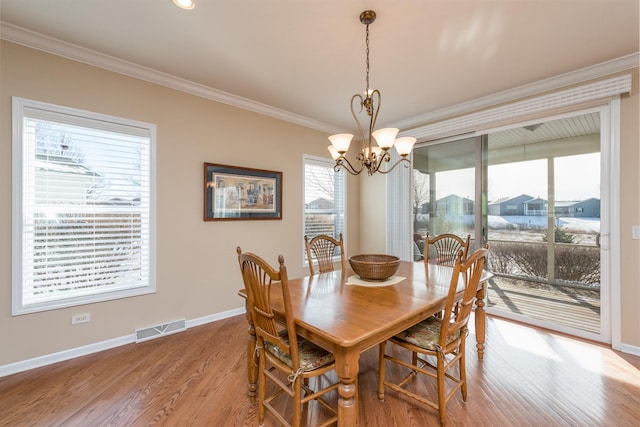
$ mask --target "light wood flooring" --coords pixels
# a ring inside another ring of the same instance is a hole
[[[166,337],[138,344],[132,344],[21,373],[0,378],[0,426],[257,426],[257,404],[246,396],[246,322],[243,316],[237,316]],[[448,404],[449,426],[640,426],[640,358],[612,351],[606,347],[495,318],[488,317],[485,361],[478,362],[473,333],[469,335],[467,366],[469,382],[468,400],[465,404],[458,393]],[[359,426],[398,427],[439,425],[436,411],[387,391],[385,402],[379,402],[376,396],[377,348],[362,354],[359,381]],[[420,378],[415,385],[425,393],[435,393],[434,381]],[[313,421],[319,416],[317,406],[310,404],[307,420]],[[276,425],[267,415],[266,426]]]

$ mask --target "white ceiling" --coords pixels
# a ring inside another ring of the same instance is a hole
[[[639,0],[357,0],[196,0],[196,8],[188,11],[177,8],[170,0],[0,0],[0,14],[4,39],[8,29],[25,29],[195,83],[317,121],[329,128],[354,129],[348,103],[353,94],[365,89],[365,26],[359,22],[359,13],[367,9],[375,10],[378,18],[370,27],[371,87],[381,90],[383,101],[377,127],[401,122],[452,106],[639,52]]]

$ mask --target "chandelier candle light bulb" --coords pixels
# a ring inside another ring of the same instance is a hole
[[[359,165],[353,166],[346,157],[352,139],[354,135],[346,133],[329,136],[332,145],[327,148],[336,163],[334,169],[336,173],[341,167],[354,176],[366,169],[369,175],[379,172],[384,174],[388,173],[402,162],[410,163],[408,157],[412,150],[416,139],[412,137],[403,137],[395,139],[400,129],[394,128],[387,128],[374,130],[381,103],[381,96],[378,90],[369,88],[369,25],[375,21],[376,15],[375,11],[368,10],[361,13],[360,18],[361,23],[366,25],[366,88],[362,94],[356,93],[351,99],[351,111],[359,131],[359,135],[362,146],[356,158]],[[366,136],[353,106],[359,107],[359,112],[365,111],[369,117],[368,134]],[[389,168],[385,170],[381,169],[382,164],[391,161],[391,156],[389,151],[394,144],[398,153],[402,158],[396,162]],[[375,139],[377,146],[372,144]]]

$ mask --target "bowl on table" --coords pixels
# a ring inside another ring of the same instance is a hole
[[[386,280],[395,274],[399,266],[400,261],[398,257],[384,254],[361,254],[351,256],[348,260],[353,270],[361,279],[369,281],[382,281]]]

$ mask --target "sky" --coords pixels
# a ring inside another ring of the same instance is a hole
[[[546,160],[527,161],[490,166],[488,172],[488,201],[494,201],[499,198],[527,194],[534,197],[548,198],[547,189],[547,173]],[[600,153],[593,153],[581,155],[556,158],[555,169],[555,180],[556,186],[555,201],[573,201],[591,198],[600,198]],[[437,179],[438,186],[436,195],[436,199],[454,194],[474,200],[474,170],[472,168],[439,173]]]

